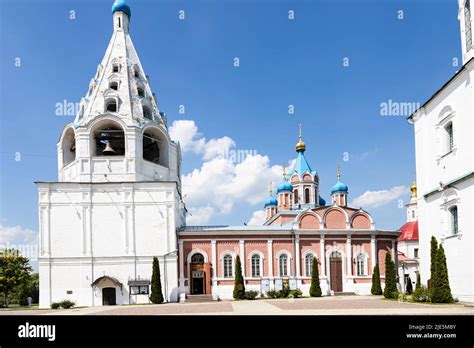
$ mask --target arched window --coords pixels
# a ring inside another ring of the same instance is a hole
[[[294,191],[294,203],[297,204],[299,203],[298,191],[296,188]]]
[[[367,275],[366,274],[366,258],[365,254],[361,253],[359,253],[356,258],[357,274],[359,276]]]
[[[144,97],[145,95],[144,88],[141,86],[137,86],[137,93],[139,97]]]
[[[112,68],[113,73],[118,73],[120,70],[120,65],[117,63],[113,63]]]
[[[446,136],[447,152],[451,152],[453,149],[454,145],[453,130],[453,126],[452,121],[445,126]]]
[[[160,140],[153,136],[155,135],[150,132],[145,132],[143,136],[143,159],[152,162],[156,164],[159,164],[160,160],[160,151],[159,144]]]
[[[202,254],[198,253],[197,253],[193,255],[191,259],[191,263],[195,264],[199,264],[204,263],[204,256]]]
[[[458,234],[458,207],[456,206],[452,206],[449,210],[451,217],[451,233],[454,235]]]
[[[251,276],[254,278],[260,277],[261,275],[261,259],[260,255],[256,254],[254,254],[251,258]]]
[[[125,138],[123,129],[118,125],[114,123],[107,123],[97,129],[94,133],[95,147],[95,156],[123,156],[125,153]]]
[[[312,273],[313,267],[313,263],[314,255],[310,253],[308,253],[305,257],[305,275],[308,277],[310,277]]]
[[[75,134],[73,129],[69,128],[65,133],[62,145],[63,162],[63,166],[65,166],[72,162],[76,159],[76,151]]]
[[[146,106],[143,106],[143,116],[144,118],[152,120],[152,114],[150,108]]]
[[[281,254],[279,257],[279,275],[283,277],[283,276],[287,276],[289,275],[288,270],[288,256],[285,254]]]
[[[114,98],[107,98],[105,102],[105,106],[106,112],[117,112],[118,109],[117,104],[117,100]]]
[[[224,278],[229,278],[233,277],[233,259],[231,255],[227,254],[228,255],[225,255],[223,260],[224,272]]]
[[[306,188],[305,191],[305,202],[306,204],[310,203],[310,192],[309,188]]]
[[[140,74],[139,69],[137,65],[135,65],[134,70],[134,74],[135,78],[140,78]]]
[[[110,88],[114,90],[118,90],[118,82],[116,81],[111,81],[109,84],[109,88]]]

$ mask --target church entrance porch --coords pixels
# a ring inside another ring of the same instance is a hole
[[[342,277],[342,258],[340,253],[338,252],[333,252],[330,257],[330,287],[332,291],[337,292],[342,292],[343,290]]]
[[[108,287],[102,289],[102,297],[103,303],[101,303],[105,306],[110,305],[116,305],[116,289],[114,288]]]
[[[199,253],[192,255],[191,264],[191,294],[195,295],[199,295],[206,294],[206,286],[205,288],[206,280],[206,273],[204,269],[204,256]]]

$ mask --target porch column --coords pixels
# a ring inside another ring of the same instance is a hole
[[[325,236],[323,235],[321,235],[320,242],[320,252],[319,259],[321,266],[321,276],[326,276],[325,263]]]
[[[347,276],[352,276],[352,254],[351,237],[349,236],[347,236],[346,244],[346,248],[347,266]]]
[[[184,273],[184,249],[183,244],[185,243],[181,240],[180,239],[178,243],[179,249],[179,287],[184,289],[185,283],[184,278],[185,280]]]

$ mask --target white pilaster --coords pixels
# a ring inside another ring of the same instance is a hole
[[[241,265],[242,269],[242,273],[245,280],[246,276],[246,272],[245,253],[245,245],[244,240],[240,240],[239,243],[239,250]]]
[[[371,274],[373,271],[373,269],[378,261],[376,255],[376,240],[375,235],[372,235],[371,238],[371,268],[372,266]]]
[[[320,242],[320,250],[319,261],[321,265],[321,276],[326,276],[325,267],[325,239],[324,235],[321,235]]]
[[[300,247],[300,241],[299,236],[297,236],[295,242],[295,249],[296,247],[295,254],[296,272],[296,277],[299,278],[301,277],[301,266]]]
[[[179,255],[179,287],[183,289],[185,284],[184,279],[184,243],[181,239],[178,243]]]
[[[271,280],[273,277],[273,242],[271,239],[267,241],[268,253],[268,275]]]
[[[217,291],[217,251],[216,240],[211,240],[211,249],[212,269],[212,293],[214,294],[215,291]]]
[[[351,237],[349,236],[347,236],[346,242],[346,246],[347,264],[347,276],[352,276],[352,254]]]

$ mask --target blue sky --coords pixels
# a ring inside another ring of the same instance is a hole
[[[373,196],[382,197],[378,206],[369,202],[366,208],[374,217],[378,228],[395,229],[405,222],[405,209],[398,208],[398,199],[408,200],[408,195],[390,189],[410,185],[414,174],[414,148],[413,129],[402,116],[380,116],[380,104],[389,101],[422,103],[460,68],[452,65],[453,58],[460,58],[460,39],[456,0],[268,1],[160,1],[128,0],[132,9],[131,36],[158,100],[160,109],[168,114],[170,126],[175,120],[193,120],[205,139],[232,138],[237,149],[255,150],[269,161],[270,166],[283,164],[296,156],[294,146],[297,141],[298,123],[303,123],[308,160],[320,176],[321,195],[329,202],[329,189],[335,182],[337,163],[342,161],[342,179],[350,188],[350,201],[371,190]],[[64,1],[2,0],[1,5],[0,183],[0,224],[37,231],[37,195],[34,181],[57,181],[56,143],[63,125],[74,118],[55,116],[56,103],[64,101],[77,102],[86,92],[89,82],[102,58],[112,33],[111,0],[72,0]],[[261,207],[266,195],[262,194],[261,201],[253,204],[245,200],[235,200],[231,211],[212,215],[208,223],[243,224]],[[183,175],[203,166],[202,155],[187,150],[183,158]],[[186,20],[178,20],[178,10],[185,10]],[[288,10],[295,10],[295,20],[288,20]],[[288,114],[289,104],[295,105],[295,114]],[[241,60],[238,68],[233,66],[234,56]],[[178,114],[179,105],[185,105],[185,114]],[[15,152],[21,152],[21,161],[15,161]],[[18,56],[21,60],[21,67],[14,66]],[[343,161],[344,152],[349,153],[349,161]],[[349,59],[349,66],[343,66],[344,57]],[[75,11],[75,19],[70,19],[70,10]]]

